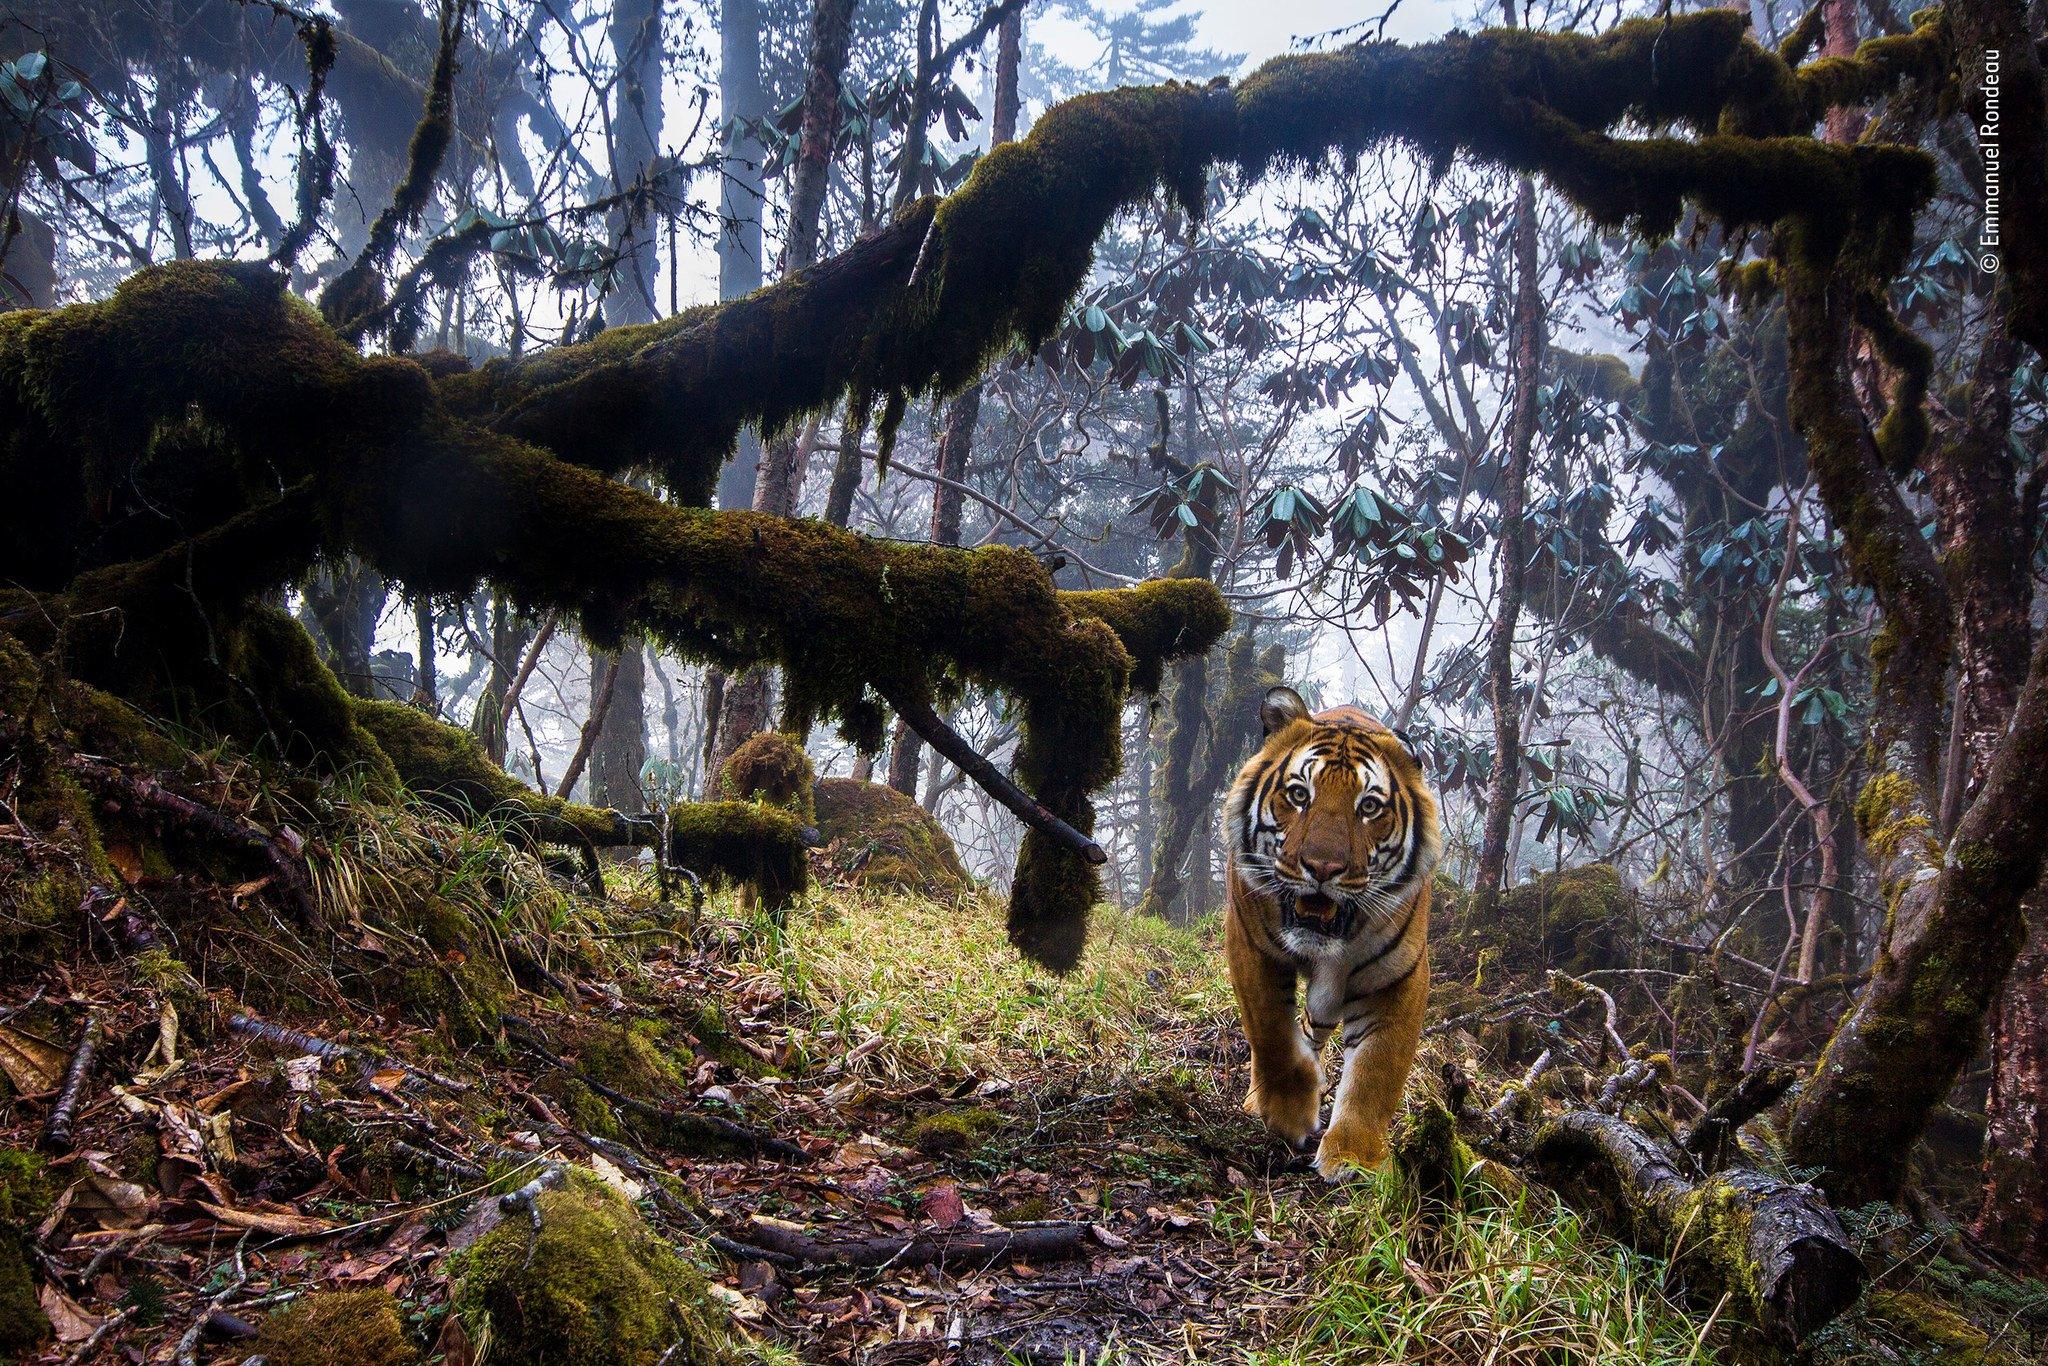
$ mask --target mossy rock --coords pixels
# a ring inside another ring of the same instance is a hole
[[[274,1366],[327,1366],[342,1362],[350,1366],[411,1366],[420,1360],[420,1352],[407,1336],[399,1301],[386,1290],[314,1292],[267,1316],[255,1341],[256,1354],[264,1357]]]
[[[921,1117],[906,1125],[902,1133],[903,1141],[927,1156],[958,1155],[978,1149],[991,1134],[1003,1127],[1004,1117],[996,1111],[976,1107],[936,1112]]]
[[[1990,1334],[1948,1306],[1928,1296],[1910,1291],[1872,1290],[1862,1306],[1866,1315],[1913,1343],[1916,1360],[1931,1366],[2011,1366],[2015,1358],[1992,1347]]]
[[[825,861],[835,876],[857,887],[908,891],[946,899],[972,890],[973,885],[949,836],[933,817],[910,798],[887,786],[848,779],[824,779],[817,783],[815,799],[818,826],[825,845]]]
[[[813,767],[798,740],[781,732],[763,731],[748,738],[727,759],[718,771],[718,795],[730,800],[758,799],[788,810],[807,826],[816,822]]]
[[[1501,896],[1494,916],[1483,925],[1471,917],[1471,897],[1461,894],[1446,901],[1447,949],[1456,948],[1456,955],[1518,972],[1552,967],[1575,974],[1626,963],[1635,933],[1627,914],[1631,905],[1631,895],[1614,866],[1602,863],[1545,873],[1512,888]]]
[[[25,1150],[0,1149],[0,1361],[13,1361],[18,1354],[27,1354],[50,1338],[51,1326],[39,1303],[24,1246],[28,1230],[49,1211],[54,1195],[42,1158]]]
[[[710,1297],[704,1276],[647,1227],[629,1203],[594,1179],[572,1174],[567,1183],[538,1197],[539,1234],[524,1217],[510,1218],[451,1260],[452,1305],[470,1336],[497,1366],[648,1366],[660,1360],[697,1366],[735,1366],[740,1359],[729,1340],[725,1315]]]

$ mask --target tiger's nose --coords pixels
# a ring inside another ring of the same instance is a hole
[[[1327,882],[1335,879],[1344,871],[1345,865],[1342,860],[1319,860],[1303,857],[1302,866],[1309,876],[1319,883]]]

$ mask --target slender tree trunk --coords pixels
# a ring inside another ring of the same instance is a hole
[[[717,243],[721,299],[736,299],[760,289],[764,279],[762,220],[765,194],[762,169],[766,153],[754,130],[768,112],[762,78],[760,0],[719,0],[721,116],[727,129],[721,172],[720,209],[722,224]],[[736,456],[723,467],[717,501],[724,508],[751,508],[760,447],[751,431],[743,431]]]
[[[840,99],[855,0],[820,0],[814,10],[797,158],[793,169],[789,234],[784,260],[785,274],[802,270],[815,262],[832,149],[839,122]],[[741,743],[768,724],[772,681],[766,669],[752,669],[727,688],[706,782],[715,781],[716,771]],[[793,517],[801,462],[806,458],[810,445],[794,430],[775,437],[762,461],[751,504],[757,510]]]
[[[1498,492],[1497,611],[1487,656],[1488,693],[1494,716],[1495,758],[1487,789],[1486,812],[1475,892],[1474,915],[1483,920],[1495,910],[1507,872],[1506,857],[1518,799],[1521,740],[1520,706],[1514,692],[1513,646],[1522,604],[1527,553],[1522,523],[1530,457],[1537,421],[1537,387],[1543,347],[1543,309],[1538,272],[1536,207],[1532,181],[1525,176],[1518,179],[1513,237],[1516,283],[1513,313],[1513,402],[1507,430],[1507,449]]]
[[[439,694],[435,612],[430,598],[422,596],[414,603],[415,630],[418,641],[418,659],[415,674],[415,691],[413,703],[430,713],[438,714],[440,705]]]
[[[611,121],[611,161],[614,186],[622,192],[646,174],[658,155],[663,118],[662,73],[663,39],[663,0],[620,0],[612,9],[609,37],[619,72]],[[637,813],[643,804],[640,773],[646,762],[644,637],[630,634],[617,654],[593,652],[591,704],[595,710],[599,695],[609,697],[609,706],[588,718],[598,726],[590,759],[591,804]],[[635,218],[623,207],[614,210],[609,225],[612,247],[621,257],[620,282],[605,302],[607,325],[616,326],[651,322],[657,315],[658,239],[652,218]]]
[[[935,461],[935,473],[958,483],[965,481],[981,405],[982,385],[978,381],[954,398],[945,411]],[[999,145],[1015,138],[1019,113],[1017,74],[1021,36],[1021,19],[1014,11],[999,23],[991,145]],[[931,538],[934,544],[956,546],[960,543],[963,496],[959,489],[936,483],[933,487]],[[921,742],[900,720],[892,738],[889,785],[914,797]],[[922,116],[913,116],[911,127],[922,127]]]

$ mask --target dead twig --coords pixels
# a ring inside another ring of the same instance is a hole
[[[356,1061],[371,1065],[389,1065],[421,1079],[458,1093],[467,1093],[471,1088],[470,1084],[358,1047],[339,1043],[241,1014],[230,1016],[228,1027],[231,1033],[263,1042],[279,1048],[297,1050],[301,1055],[311,1054],[329,1061]]]
[[[65,1151],[73,1146],[73,1128],[81,1096],[90,1078],[100,1040],[101,1024],[97,1010],[89,1011],[81,1027],[62,1082],[40,1137],[40,1144],[46,1151]]]

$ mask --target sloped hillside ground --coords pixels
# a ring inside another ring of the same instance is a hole
[[[700,910],[659,902],[645,878],[614,869],[604,900],[573,889],[495,837],[426,811],[355,806],[343,795],[294,815],[319,905],[316,927],[277,912],[263,878],[115,844],[101,852],[119,881],[38,923],[10,919],[0,990],[0,1359],[50,1362],[707,1362],[1697,1362],[1724,1359],[1727,1306],[1689,1302],[1662,1267],[1592,1233],[1540,1189],[1496,1186],[1475,1170],[1452,1206],[1425,1202],[1395,1173],[1331,1192],[1238,1111],[1246,1073],[1213,927],[1185,930],[1102,910],[1085,967],[1063,980],[1028,971],[1005,944],[994,902],[825,886],[777,920],[722,891]],[[2048,1314],[2039,1288],[1946,1265],[1906,1228],[1864,1221],[1877,1289],[1821,1343],[1816,1359],[1962,1363],[2036,1360]],[[1431,1058],[1488,1077],[1475,1040],[1454,1028],[1433,1039]],[[248,813],[279,829],[282,796],[258,793]],[[0,821],[0,839],[43,840],[24,823]]]

